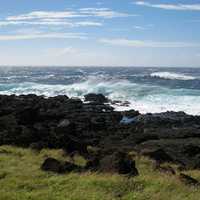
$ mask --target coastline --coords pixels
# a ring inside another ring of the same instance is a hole
[[[196,116],[188,115],[182,112],[169,112],[153,114],[141,114],[137,111],[133,110],[119,112],[114,110],[111,106],[107,104],[109,100],[102,95],[89,94],[85,96],[85,103],[77,98],[69,98],[66,96],[59,96],[47,98],[40,96],[32,95],[8,96],[0,95],[0,124],[1,126],[0,145],[15,145],[23,147],[29,147],[41,149],[44,148],[63,148],[71,152],[76,151],[83,154],[85,146],[91,146],[101,149],[101,157],[121,150],[127,152],[134,150],[140,154],[150,157],[160,162],[170,162],[178,164],[183,167],[190,169],[196,169],[200,168],[200,116]]]
[[[117,100],[124,102],[129,101],[129,106],[122,106],[114,105],[117,111],[133,109],[141,112],[139,113],[156,113],[165,112],[169,110],[177,112],[182,111],[191,115],[200,115],[200,94],[199,90],[200,80],[200,69],[184,68],[177,68],[173,69],[169,68],[111,68],[92,67],[80,68],[38,68],[26,68],[22,67],[16,68],[14,67],[10,69],[6,69],[0,68],[0,76],[1,80],[0,87],[0,94],[5,95],[19,95],[23,94],[26,95],[30,94],[43,95],[47,97],[53,97],[59,95],[66,95],[71,98],[73,97],[84,98],[84,95],[91,93],[100,93],[106,96],[113,101]]]
[[[12,96],[0,95],[0,150],[1,160],[0,185],[3,199],[25,199],[30,198],[35,200],[39,198],[46,199],[93,199],[98,200],[99,198],[107,200],[130,199],[134,198],[139,200],[144,199],[183,199],[199,199],[200,171],[200,116],[188,115],[182,112],[169,112],[153,114],[142,114],[134,110],[118,112],[108,105],[109,99],[100,94],[87,94],[84,102],[79,99],[60,96],[45,98],[43,96],[29,95]]]

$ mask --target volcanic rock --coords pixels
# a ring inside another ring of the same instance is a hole
[[[63,173],[63,166],[61,162],[53,158],[47,158],[41,166],[41,169],[45,171],[50,171],[58,173]]]
[[[115,109],[106,103],[110,102],[106,97],[101,94],[89,94],[85,96],[86,103],[77,98],[69,98],[63,95],[55,97],[46,98],[46,97],[31,94],[29,95],[9,95],[0,95],[0,145],[15,145],[25,147],[31,147],[38,150],[42,148],[63,148],[70,156],[76,152],[88,159],[89,158],[88,168],[101,168],[103,162],[110,163],[105,160],[111,160],[113,164],[105,165],[108,170],[111,166],[112,171],[119,171],[119,165],[115,165],[120,160],[115,160],[117,152],[122,151],[126,153],[130,152],[134,150],[160,162],[173,162],[187,169],[200,169],[200,116],[196,116],[188,115],[183,112],[169,112],[150,114],[141,114],[137,111],[133,110],[120,112],[113,110]],[[92,160],[90,154],[87,149],[88,145],[102,150],[103,153],[96,158]],[[127,157],[128,156],[124,156],[123,163],[129,163]]]
[[[107,172],[117,173],[126,175],[135,176],[139,175],[138,171],[135,166],[135,161],[129,158],[127,154],[123,152],[116,152],[111,155],[106,156],[101,160],[100,161],[99,167],[100,171]]]
[[[85,100],[86,101],[99,103],[104,104],[102,103],[107,103],[108,101],[108,100],[104,95],[100,94],[97,94],[92,93],[88,94],[84,96]]]
[[[68,162],[61,162],[53,158],[47,158],[43,163],[41,166],[41,169],[44,171],[49,171],[57,173],[63,173],[75,171],[78,172],[82,170],[82,168],[72,163]]]

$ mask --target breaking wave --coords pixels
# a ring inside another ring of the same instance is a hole
[[[19,83],[5,84],[0,84],[0,94],[8,94],[6,95],[14,94],[18,95],[23,94],[32,94],[43,95],[47,97],[59,95],[66,95],[70,97],[76,97],[83,98],[84,95],[88,93],[101,93],[105,95],[112,100],[129,101],[130,105],[128,107],[124,106],[115,105],[115,110],[125,110],[134,109],[138,110],[142,113],[154,112],[175,111],[184,111],[189,114],[200,114],[200,90],[182,89],[172,89],[160,86],[151,85],[145,84],[134,83],[127,80],[121,80],[109,77],[103,76],[95,77],[97,76],[89,76],[86,80],[78,83],[68,84],[43,84],[32,82]]]
[[[150,76],[153,77],[161,78],[165,79],[176,80],[195,80],[196,78],[197,77],[182,74],[169,72],[154,72],[153,74],[152,72]]]

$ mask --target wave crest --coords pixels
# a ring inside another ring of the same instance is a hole
[[[149,76],[153,77],[165,79],[176,80],[194,80],[197,78],[192,76],[176,73],[168,72],[155,72],[153,73]]]
[[[78,97],[82,99],[85,94],[90,93],[101,93],[105,95],[112,100],[129,101],[130,103],[129,107],[125,107],[116,105],[114,106],[116,110],[127,110],[134,109],[138,110],[142,113],[146,113],[151,112],[151,113],[168,111],[184,111],[189,114],[200,114],[200,90],[180,89],[171,89],[159,86],[133,83],[127,80],[121,80],[109,77],[104,76],[91,76],[87,77],[84,81],[77,83],[65,85],[63,84],[42,84],[31,82],[7,84],[0,84],[0,94],[16,94],[16,95],[33,93],[39,95],[43,95],[47,97],[59,95],[66,95],[70,97]]]

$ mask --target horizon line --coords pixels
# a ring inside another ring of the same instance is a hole
[[[140,66],[126,65],[122,66],[124,65],[1,65],[0,63],[0,68],[3,67],[71,67],[69,68],[76,67],[74,68],[83,67],[88,68],[93,67],[95,68],[100,67],[104,68],[108,67],[119,68],[119,67],[130,68],[130,67],[137,68],[143,67],[144,68],[200,68],[200,66],[162,66],[164,65],[158,66]]]
[[[51,68],[55,67],[60,68],[93,68],[91,67],[96,68],[100,67],[103,68],[200,68],[200,66],[137,66],[127,65],[121,66],[105,65],[91,65],[85,66],[87,65],[1,65],[0,63],[0,68],[4,67],[13,68],[31,68],[35,67],[38,68],[43,68],[41,67],[47,68]]]

